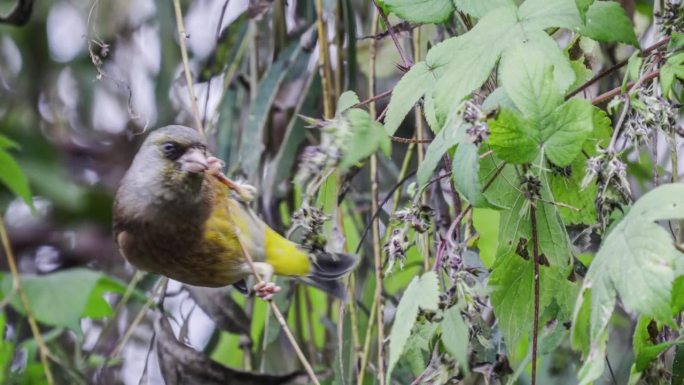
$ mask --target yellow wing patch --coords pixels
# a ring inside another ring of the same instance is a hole
[[[265,232],[265,241],[264,249],[266,262],[273,266],[276,274],[290,276],[305,276],[309,274],[311,266],[308,254],[301,250],[292,242],[284,238],[270,228],[266,227]]]

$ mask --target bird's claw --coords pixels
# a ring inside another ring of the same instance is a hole
[[[281,287],[277,286],[275,283],[262,281],[262,282],[257,283],[254,287],[255,292],[256,296],[266,301],[272,300],[273,296],[281,290]]]

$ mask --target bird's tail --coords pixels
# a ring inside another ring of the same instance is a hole
[[[321,252],[317,252],[311,256],[311,269],[309,275],[299,278],[304,282],[320,289],[340,299],[346,299],[346,291],[343,282],[339,279],[350,272],[356,265],[357,261],[357,256],[350,254]]]

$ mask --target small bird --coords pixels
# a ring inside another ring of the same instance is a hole
[[[121,182],[113,206],[113,227],[115,239],[123,256],[133,265],[142,270],[163,275],[178,281],[195,286],[216,287],[234,285],[244,293],[248,292],[245,280],[253,271],[243,252],[243,247],[253,260],[254,268],[264,281],[254,286],[257,296],[268,301],[281,289],[269,281],[273,274],[294,277],[338,297],[344,298],[344,289],[339,279],[354,268],[357,259],[353,255],[309,250],[281,236],[262,221],[247,204],[256,194],[254,187],[230,181],[221,174],[222,161],[208,154],[204,138],[196,131],[186,126],[172,125],[155,130],[146,138]],[[232,192],[219,177],[232,186]]]

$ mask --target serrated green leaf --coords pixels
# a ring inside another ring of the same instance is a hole
[[[604,330],[598,338],[592,348],[584,359],[584,363],[578,372],[579,385],[587,385],[592,384],[594,380],[599,378],[604,372],[608,334],[608,330]]]
[[[489,123],[490,135],[489,142],[492,149],[497,156],[503,160],[515,164],[521,164],[528,163],[536,159],[539,153],[539,132],[535,129],[531,123],[525,120],[518,114],[512,110],[502,109],[498,117]]]
[[[417,173],[417,181],[420,186],[424,186],[430,179],[433,172],[446,152],[457,144],[465,141],[466,136],[465,132],[466,126],[461,119],[454,118],[454,120],[446,123],[444,128],[438,133],[428,147],[426,151],[425,159],[419,166]]]
[[[588,100],[577,98],[573,98],[556,109],[548,118],[545,122],[547,124],[542,131],[543,148],[546,156],[555,164],[562,167],[571,163],[580,152],[586,139],[592,131],[593,119],[593,112],[594,108]]]
[[[630,80],[634,81],[638,81],[640,77],[640,72],[643,61],[643,59],[640,55],[639,51],[637,51],[628,59],[627,69],[627,73]]]
[[[382,127],[382,125],[371,118],[368,112],[358,108],[354,108],[347,111],[346,115],[351,125],[351,134],[345,142],[345,152],[339,167],[345,170],[371,155],[381,148],[386,154],[389,150],[389,138]]]
[[[567,89],[571,90],[575,90],[581,86],[593,77],[593,71],[585,66],[584,61],[581,59],[570,61],[570,64],[575,75],[575,80],[573,84]]]
[[[467,34],[448,39],[434,46],[427,54],[425,62],[435,72],[437,79],[434,87],[428,96],[434,98],[437,116],[446,116],[458,106],[466,96],[481,86],[488,77],[498,60],[500,55],[510,44],[509,39],[520,34],[515,28],[518,21],[515,7],[500,7],[490,12]]]
[[[594,3],[594,0],[576,0],[576,4],[581,18],[583,22],[586,22],[586,13],[591,5]]]
[[[575,30],[581,26],[581,20],[575,0],[526,0],[520,7],[518,14],[523,26],[526,31],[541,30],[554,27],[560,27]]]
[[[679,32],[673,32],[667,47],[667,50],[670,52],[674,51],[682,47],[684,47],[684,34]]]
[[[585,345],[576,334],[581,335],[586,332],[574,330],[588,325],[576,322],[588,297],[591,304],[591,314],[589,318],[589,336],[591,349],[580,373],[581,384],[586,384],[601,376],[602,367],[589,361],[603,361],[607,336],[607,326],[615,304],[617,291],[626,308],[646,317],[667,322],[671,320],[672,287],[675,276],[675,265],[682,262],[683,255],[674,247],[672,239],[668,231],[653,222],[660,220],[680,218],[684,217],[684,184],[669,184],[660,186],[641,197],[627,214],[606,237],[588,271],[582,289],[582,295],[575,306],[575,313],[573,325],[573,340],[576,345]]]
[[[491,209],[474,208],[472,218],[473,222],[473,226],[476,230],[478,234],[475,246],[479,249],[479,256],[487,270],[492,267],[495,259],[498,245],[498,237],[500,216],[499,212]]]
[[[554,198],[551,193],[547,177],[547,173],[543,173],[540,178],[542,183],[541,194],[543,201],[537,203],[537,229],[539,241],[540,252],[545,255],[549,262],[553,266],[569,266],[572,256],[571,247],[564,224],[560,216],[556,205],[549,203],[541,203],[544,202],[553,202]]]
[[[646,369],[651,362],[661,353],[666,349],[673,345],[675,341],[667,341],[658,344],[654,344],[649,334],[648,329],[651,320],[645,317],[640,317],[637,323],[632,340],[632,345],[634,349],[635,359],[635,367],[636,371],[641,372]]]
[[[553,81],[553,66],[546,61],[546,56],[533,43],[521,43],[510,49],[503,55],[500,75],[501,83],[506,93],[525,117],[533,122],[539,122],[554,110],[563,101],[563,97]]]
[[[595,40],[603,42],[619,42],[628,44],[639,47],[632,23],[621,4],[611,1],[595,1],[588,9],[586,15],[586,24],[580,29],[580,33]]]
[[[475,18],[481,18],[491,11],[503,6],[514,7],[515,3],[511,0],[453,0],[454,6],[461,11]]]
[[[570,174],[564,174],[555,170],[548,174],[548,178],[554,201],[575,208],[573,209],[566,207],[557,207],[565,225],[579,225],[583,224],[590,225],[597,222],[595,202],[597,187],[595,180],[591,183],[583,190],[581,190],[581,183],[586,173],[586,158],[582,155],[576,157],[572,164],[568,166],[567,170]]]
[[[385,129],[388,135],[393,135],[407,114],[426,92],[433,87],[435,78],[433,73],[425,62],[419,62],[414,65],[400,80],[394,88],[387,110],[385,121]]]
[[[482,188],[479,178],[479,171],[480,169],[478,147],[471,143],[462,143],[457,148],[453,158],[452,167],[452,175],[455,186],[460,193],[475,207],[493,207],[482,193]]]
[[[431,348],[430,346],[433,338],[437,331],[439,324],[430,322],[426,322],[416,325],[407,342],[404,354],[404,358],[408,363],[414,375],[418,376],[424,371],[428,361]]]
[[[462,317],[460,310],[456,305],[444,312],[444,317],[441,323],[442,331],[441,340],[446,350],[467,373],[468,370],[468,357],[469,335],[469,329]]]
[[[516,346],[520,338],[526,333],[532,333],[534,297],[534,269],[532,259],[526,260],[513,253],[498,258],[493,270],[488,285],[492,291],[491,300],[498,321],[508,347]],[[564,321],[570,317],[572,303],[575,299],[577,291],[576,285],[566,279],[568,272],[566,268],[540,266],[540,314],[546,315],[540,319],[540,326],[554,318]],[[545,311],[552,304],[557,307]]]
[[[103,311],[103,306],[110,307],[101,297],[99,302],[92,298],[93,292],[97,292],[100,281],[105,286],[103,291],[122,293],[126,290],[124,285],[105,276],[101,273],[80,268],[65,270],[42,276],[22,276],[21,280],[23,289],[27,295],[33,314],[38,321],[44,324],[69,328],[80,335],[80,318],[91,316],[102,317],[111,314],[111,308]],[[2,291],[5,296],[10,293],[12,286],[12,276],[6,275],[2,281]],[[14,296],[10,303],[15,309],[23,314],[24,309],[18,297]],[[100,295],[104,292],[99,290]]]
[[[389,151],[389,139],[381,124],[372,119],[368,113],[364,110],[355,108],[347,111],[346,116],[351,125],[351,133],[345,142],[345,153],[340,163],[340,168],[344,170],[352,166],[381,149],[386,153]]]
[[[479,87],[488,77],[503,52],[519,43],[530,42],[548,55],[546,60],[554,64],[554,76],[558,83],[559,89],[563,92],[574,80],[574,72],[555,41],[542,30],[551,27],[577,28],[581,23],[574,1],[570,0],[528,0],[517,10],[513,5],[501,6],[488,12],[471,31],[463,35],[449,39],[433,47],[426,56],[426,63],[435,71],[437,82],[432,92],[428,92],[428,96],[434,98],[437,116],[446,116],[457,107],[466,96]]]
[[[0,182],[8,188],[12,192],[24,200],[29,206],[33,206],[31,191],[26,177],[17,163],[12,156],[1,148],[0,149],[0,170]],[[6,145],[10,145],[10,143],[6,141]]]
[[[346,111],[356,104],[360,103],[358,96],[354,91],[349,90],[341,94],[338,100],[337,107],[336,116],[340,116],[340,114]]]
[[[684,310],[684,275],[680,275],[673,281],[672,292],[672,313],[676,314]]]
[[[491,111],[502,108],[515,109],[516,107],[512,100],[506,93],[503,87],[498,87],[488,96],[482,104],[482,111]]]
[[[439,23],[446,20],[453,11],[453,5],[451,0],[384,0],[385,5],[398,16],[405,20],[417,23]]]
[[[439,298],[439,286],[436,274],[431,271],[424,274],[419,278],[415,276],[402,296],[397,309],[390,336],[389,349],[389,358],[387,372],[388,381],[390,379],[392,371],[404,350],[405,345],[416,319],[419,309],[430,310],[437,310]]]
[[[521,194],[518,188],[519,182],[519,177],[514,165],[506,163],[495,155],[490,153],[480,160],[480,170],[479,175],[480,183],[484,188],[487,187],[484,193],[488,201],[497,207],[511,208],[519,195]],[[480,152],[489,151],[488,146],[482,145]]]
[[[538,202],[536,207],[537,233],[540,253],[544,255],[552,266],[568,267],[571,256],[569,241],[562,221],[555,206],[549,203]],[[502,211],[499,234],[499,248],[497,252],[497,256],[507,255],[516,251],[520,239],[528,240],[527,245],[531,246],[532,233],[530,211],[530,204],[523,194],[519,194],[516,199],[511,209]],[[541,197],[546,202],[552,202],[553,198],[549,189],[546,177],[543,173],[541,179]]]
[[[674,82],[675,76],[675,72],[671,65],[667,64],[660,68],[659,79],[663,95],[669,95],[671,89]]]

